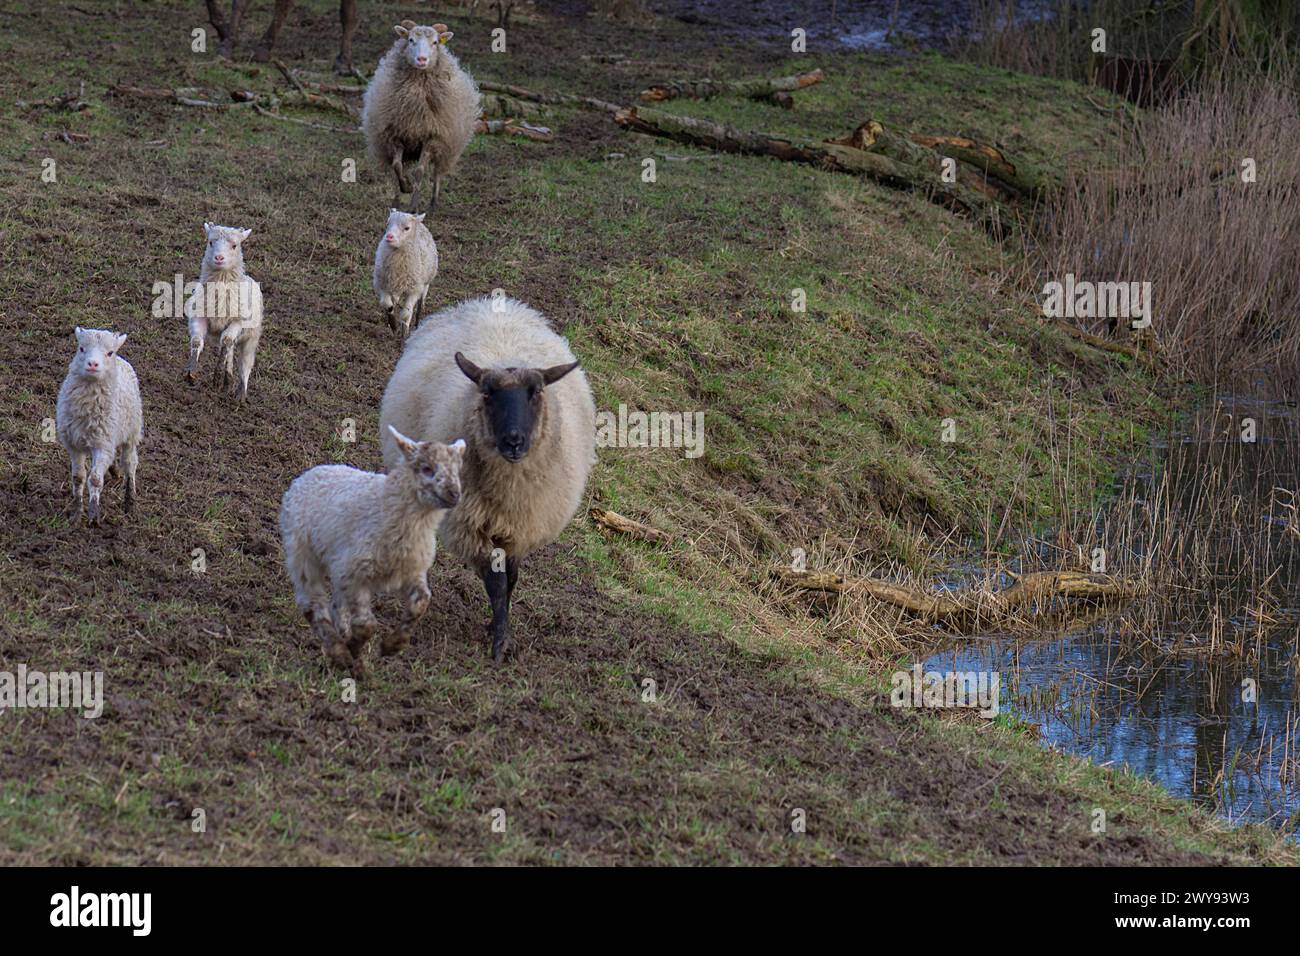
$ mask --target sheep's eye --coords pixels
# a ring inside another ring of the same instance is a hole
[[[435,469],[427,464],[421,467],[421,473],[426,477],[433,477],[435,473]]]
[[[79,347],[79,353],[84,353],[84,347]]]
[[[115,354],[114,351],[109,351],[107,354],[108,357],[112,357]]]

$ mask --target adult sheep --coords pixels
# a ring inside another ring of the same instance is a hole
[[[521,561],[531,552],[555,540],[580,507],[595,452],[595,404],[587,381],[566,341],[552,331],[542,315],[521,301],[481,298],[462,302],[426,317],[410,338],[380,404],[381,444],[386,465],[394,467],[401,455],[388,427],[432,441],[451,442],[464,437],[468,446],[462,468],[462,496],[459,505],[449,513],[438,535],[446,548],[480,575],[492,608],[492,655],[500,663],[511,646],[509,608]]]
[[[407,19],[393,28],[399,38],[379,63],[364,95],[362,123],[371,159],[382,169],[391,169],[395,182],[394,207],[399,207],[402,193],[411,193],[410,212],[418,211],[418,196],[428,166],[433,165],[434,190],[427,212],[435,208],[443,179],[453,172],[473,133],[481,111],[481,97],[477,84],[445,46],[453,35],[443,23],[422,27]],[[415,163],[414,175],[407,172],[407,164]]]

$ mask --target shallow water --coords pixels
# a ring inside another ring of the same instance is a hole
[[[1167,440],[1152,444],[1151,460],[1131,468],[1121,481],[1143,504],[1154,503],[1161,479],[1170,493],[1155,510],[1164,511],[1174,553],[1155,559],[1207,567],[1194,587],[1173,585],[1150,597],[1072,627],[1028,635],[987,635],[962,641],[927,660],[926,670],[999,672],[1002,709],[1035,726],[1044,744],[1106,764],[1123,764],[1181,796],[1204,803],[1229,820],[1255,820],[1293,829],[1300,816],[1300,532],[1287,506],[1300,485],[1300,432],[1294,403],[1233,395],[1219,395]],[[1154,548],[1139,539],[1126,539],[1115,572],[1138,566]],[[1258,434],[1254,443],[1240,441],[1242,418],[1254,418]],[[1119,534],[1111,527],[1100,538]]]

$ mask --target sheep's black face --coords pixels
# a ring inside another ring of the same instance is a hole
[[[457,364],[468,378],[478,386],[485,414],[497,452],[508,462],[517,463],[528,454],[545,412],[544,389],[577,367],[577,362],[543,369],[527,368],[481,369],[459,353],[455,353]]]

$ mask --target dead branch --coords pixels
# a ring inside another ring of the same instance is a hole
[[[1035,572],[1016,577],[1010,587],[994,592],[970,590],[949,595],[871,578],[849,578],[830,572],[799,571],[787,568],[776,568],[772,573],[773,577],[792,588],[838,594],[863,594],[929,622],[974,626],[1005,619],[1036,604],[1058,600],[1123,600],[1139,596],[1147,591],[1145,584],[1106,575],[1071,571]]]
[[[551,111],[542,105],[499,93],[490,93],[482,97],[482,116],[487,117],[539,119],[549,116]]]
[[[762,155],[830,170],[865,176],[892,187],[922,191],[933,200],[972,217],[994,235],[1003,238],[1010,224],[996,203],[958,183],[945,183],[939,174],[938,157],[896,135],[886,135],[880,124],[864,124],[847,137],[822,143],[799,142],[769,133],[743,130],[651,108],[627,106],[614,115],[615,123],[635,131],[731,153]],[[869,126],[878,127],[867,135],[862,132]]]
[[[821,82],[824,78],[823,72],[819,69],[805,73],[777,78],[760,78],[732,81],[707,78],[681,79],[650,87],[640,93],[641,100],[647,102],[658,102],[679,98],[706,99],[724,95],[733,95],[777,103],[788,108],[793,102],[790,93]]]
[[[480,118],[475,125],[475,132],[481,134],[496,134],[515,135],[539,142],[551,142],[554,138],[554,132],[548,127],[536,126],[523,121],[511,118],[505,119],[488,119]]]
[[[932,149],[941,155],[953,158],[977,168],[993,179],[1025,198],[1036,200],[1044,198],[1048,185],[1042,176],[1025,166],[1012,163],[1000,150],[966,137],[954,136],[932,136],[913,134],[910,139],[918,145]]]
[[[657,529],[633,520],[612,511],[593,507],[590,511],[590,515],[597,524],[609,530],[654,543],[666,542],[669,538],[665,533]]]
[[[517,99],[550,105],[565,105],[606,112],[615,113],[622,109],[620,105],[594,98],[567,94],[543,93],[532,91],[522,87],[488,81],[479,81],[479,88],[483,91],[507,94]]]

